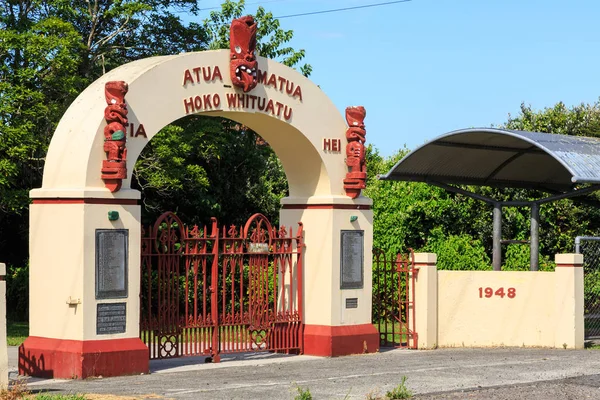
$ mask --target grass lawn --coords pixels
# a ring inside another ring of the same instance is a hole
[[[396,321],[386,321],[381,321],[380,324],[375,323],[374,325],[378,330],[380,334],[386,334],[386,340],[391,343],[403,343],[407,341],[406,328],[406,324],[401,325]],[[400,334],[402,330],[402,336]]]
[[[18,346],[23,343],[24,340],[28,337],[29,333],[29,326],[27,322],[7,322],[7,342],[9,346]]]

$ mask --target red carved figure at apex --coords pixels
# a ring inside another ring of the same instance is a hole
[[[105,181],[105,186],[112,192],[116,192],[121,188],[122,180],[127,177],[126,160],[127,155],[125,127],[128,123],[127,116],[128,111],[124,98],[128,90],[128,86],[126,82],[120,81],[110,81],[105,84],[105,96],[107,104],[104,114],[107,125],[104,129],[104,135],[105,137],[104,148],[108,159],[102,162],[101,177]]]
[[[365,158],[365,151],[366,133],[364,121],[366,114],[365,108],[360,106],[346,108],[346,120],[349,126],[346,132],[346,136],[348,143],[346,147],[346,165],[350,168],[344,180],[344,188],[348,196],[352,198],[358,197],[362,189],[366,188],[366,182],[367,172]]]
[[[245,16],[232,21],[230,29],[230,75],[233,85],[242,88],[244,92],[248,92],[257,86],[257,71],[258,63],[255,56],[257,25],[252,16]]]

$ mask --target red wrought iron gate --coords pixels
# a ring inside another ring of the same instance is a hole
[[[373,249],[373,299],[372,322],[379,331],[381,347],[396,347],[416,349],[418,342],[418,335],[415,329],[416,322],[415,317],[415,281],[418,270],[414,266],[414,254],[411,249],[409,256],[404,256],[400,253],[393,257],[378,249]]]
[[[302,296],[302,264],[303,232],[301,222],[295,234],[291,229],[272,227],[268,219],[261,214],[254,214],[243,227],[219,227],[214,217],[210,227],[186,227],[175,214],[168,212],[160,217],[153,226],[142,230],[140,337],[148,347],[150,359],[198,355],[210,355],[215,363],[220,360],[220,354],[255,351],[281,351],[301,353],[303,349]]]

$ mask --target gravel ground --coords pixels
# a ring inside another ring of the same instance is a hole
[[[523,399],[536,400],[561,399],[600,399],[600,375],[591,375],[577,378],[572,378],[556,381],[541,381],[536,383],[504,386],[482,389],[465,390],[441,393],[433,393],[415,396],[412,398],[422,400],[453,399],[478,399],[501,400]]]
[[[30,389],[53,393],[95,393],[101,400],[103,395],[132,396],[137,399],[151,398],[194,399],[294,399],[297,386],[309,389],[313,399],[365,399],[383,394],[401,383],[403,375],[407,377],[407,385],[415,394],[416,399],[600,399],[600,350],[576,350],[495,348],[497,349],[443,349],[432,351],[418,351],[396,350],[373,354],[333,358],[266,354],[223,357],[224,361],[219,364],[204,364],[204,358],[187,358],[151,362],[151,374],[138,376],[92,379],[81,381],[32,380],[27,384]]]

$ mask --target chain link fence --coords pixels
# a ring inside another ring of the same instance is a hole
[[[584,292],[585,334],[585,339],[600,338],[600,237],[592,237],[580,236],[575,239],[575,252],[583,254],[584,258]]]

